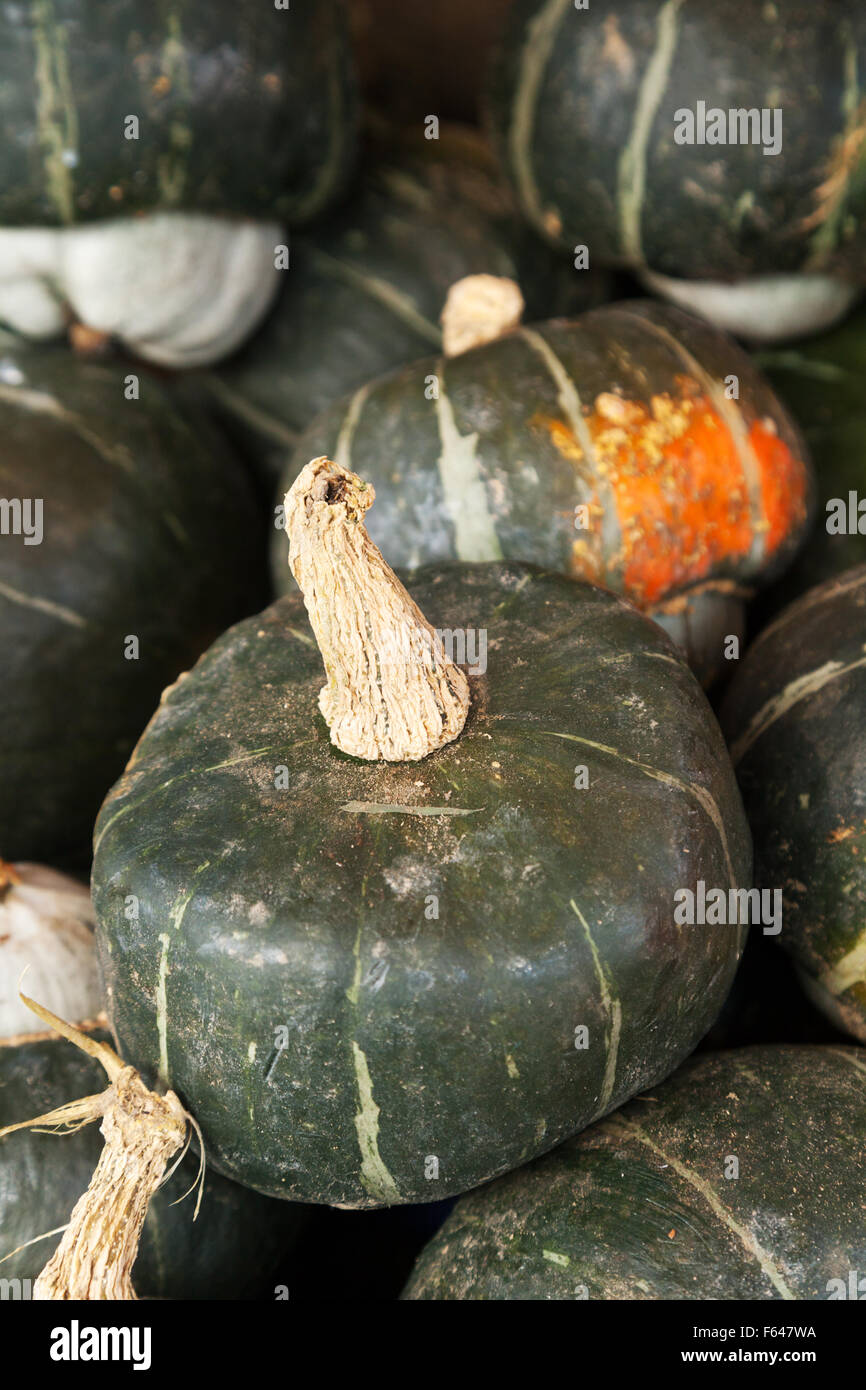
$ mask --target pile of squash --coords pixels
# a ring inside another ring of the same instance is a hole
[[[853,307],[866,280],[866,124],[857,76],[866,66],[866,19],[854,5],[810,7],[797,0],[520,0],[416,7],[375,0],[129,6],[124,0],[28,0],[0,11],[0,1273],[40,1299],[236,1299],[316,1292],[316,1249],[351,1226],[357,1296],[449,1300],[828,1299],[866,1260],[866,455],[862,435],[866,321]],[[384,1229],[402,1252],[375,1274]]]

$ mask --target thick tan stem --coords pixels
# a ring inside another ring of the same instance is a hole
[[[101,1132],[106,1142],[88,1188],[75,1207],[60,1244],[34,1284],[33,1295],[36,1300],[135,1300],[131,1275],[149,1202],[163,1178],[169,1159],[184,1145],[187,1123],[181,1104],[172,1091],[161,1097],[147,1089],[133,1068],[125,1068],[104,1095],[105,1109]]]
[[[484,274],[466,276],[453,284],[448,292],[441,316],[444,355],[452,357],[495,340],[514,330],[520,323],[525,305],[519,286],[512,279]]]
[[[447,658],[441,641],[366,533],[363,517],[375,498],[374,489],[352,473],[323,457],[307,464],[286,496],[285,507],[291,570],[301,588],[328,679],[319,696],[319,707],[330,729],[332,743],[346,753],[370,760],[417,761],[459,736],[470,706],[466,675]]]

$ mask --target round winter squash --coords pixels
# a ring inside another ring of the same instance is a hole
[[[354,144],[354,96],[338,0],[279,7],[248,0],[221,0],[202,6],[141,8],[124,0],[105,0],[97,10],[85,0],[33,0],[33,4],[5,6],[0,17],[0,320],[33,337],[61,334],[70,313],[93,330],[118,336],[145,359],[179,367],[218,359],[241,342],[265,311],[279,284],[276,247],[287,241],[282,224],[305,221],[331,201],[343,182]]]
[[[92,1039],[104,1038],[97,1026],[102,1006],[94,944],[89,892],[74,880],[42,866],[0,864],[0,1129],[101,1090],[105,1082],[98,1064],[40,1025],[18,998],[17,987],[23,963],[31,963],[25,986],[52,1008],[81,1023]],[[197,1163],[189,1156],[150,1205],[133,1274],[139,1296],[189,1299],[242,1297],[261,1283],[306,1216],[303,1208],[275,1203],[211,1173],[205,1176],[200,1213],[194,1222],[195,1196],[174,1205],[196,1183]],[[58,1237],[29,1244],[34,1238],[63,1226],[89,1182],[102,1146],[96,1123],[75,1133],[51,1134],[22,1130],[0,1140],[0,1259],[26,1244],[2,1265],[2,1279],[28,1281],[15,1291],[27,1298]]]
[[[816,584],[866,561],[866,401],[862,385],[866,374],[866,316],[861,311],[833,331],[789,348],[765,351],[759,360],[772,384],[801,427],[815,465],[818,498],[816,524],[793,564],[767,595],[776,609]]]
[[[611,5],[574,6],[573,0],[517,0],[493,75],[489,115],[499,151],[528,217],[542,233],[568,247],[584,243],[598,262],[625,264],[641,273],[648,287],[712,319],[723,328],[768,341],[825,327],[847,309],[863,285],[866,191],[861,155],[864,126],[856,73],[866,58],[866,20],[855,2],[817,8],[803,0],[688,0],[621,0]]]
[[[4,656],[0,687],[0,843],[9,857],[57,860],[57,855],[85,855],[96,810],[158,700],[160,692],[225,626],[256,607],[261,597],[259,524],[248,481],[221,441],[161,383],[145,374],[130,375],[125,367],[77,363],[67,352],[14,345],[0,341],[0,637]]]
[[[742,945],[740,926],[683,929],[674,924],[674,892],[700,879],[726,888],[750,881],[750,838],[721,736],[700,688],[663,633],[620,598],[558,575],[515,564],[430,566],[413,577],[411,600],[363,529],[374,489],[325,458],[305,468],[286,500],[292,564],[307,603],[316,646],[299,596],[288,596],[230,631],[169,691],[98,817],[93,884],[109,1012],[125,1057],[181,1094],[201,1125],[210,1158],[222,1172],[269,1194],[354,1207],[429,1201],[461,1192],[540,1153],[669,1072],[705,1032],[726,995]],[[124,914],[129,894],[140,904],[134,930]]]
[[[676,310],[643,301],[604,306],[577,318],[517,330],[486,346],[447,360],[426,358],[363,388],[322,415],[302,436],[284,478],[287,485],[308,458],[325,452],[354,467],[382,491],[370,534],[404,568],[449,558],[473,561],[516,559],[540,564],[623,593],[667,626],[705,679],[723,667],[725,639],[742,627],[744,599],[751,589],[785,567],[805,531],[811,506],[811,480],[803,444],[789,417],[747,357],[723,335]],[[274,531],[273,571],[278,589],[288,587],[281,532]]]
[[[535,1163],[462,1200],[421,1255],[404,1294],[409,1300],[819,1300],[862,1296],[850,1286],[866,1261],[866,1216],[862,1180],[866,1119],[863,1103],[866,1057],[855,1047],[778,1046],[727,1051],[692,1059],[671,1079]]]
[[[861,566],[824,583],[787,608],[750,648],[726,698],[723,718],[755,838],[757,886],[782,894],[783,914],[778,943],[793,955],[808,993],[837,1026],[866,1042],[866,803],[866,567]]]
[[[451,285],[469,275],[484,273],[517,280],[533,318],[581,310],[604,297],[609,279],[601,272],[575,271],[571,260],[542,247],[521,220],[484,140],[468,128],[445,126],[437,140],[390,141],[373,157],[355,196],[310,233],[293,237],[291,269],[276,307],[257,336],[207,380],[223,416],[274,484],[283,466],[286,450],[318,412],[379,374],[442,348],[441,314]]]

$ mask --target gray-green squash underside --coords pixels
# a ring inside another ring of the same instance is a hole
[[[673,920],[675,891],[700,879],[724,888],[750,881],[751,843],[726,751],[703,694],[663,633],[617,597],[529,567],[503,564],[430,568],[411,579],[412,595],[434,627],[487,634],[486,671],[469,676],[473,702],[463,735],[436,754],[413,764],[365,763],[338,753],[316,708],[323,669],[298,595],[229,630],[165,697],[128,770],[104,804],[98,823],[93,884],[109,1010],[124,1057],[151,1076],[161,1072],[199,1119],[211,1161],[225,1174],[269,1194],[357,1208],[431,1200],[466,1190],[542,1152],[670,1072],[706,1031],[727,993],[742,945],[740,927],[680,927]],[[129,894],[138,899],[138,920],[125,915]]]
[[[402,1297],[412,1300],[819,1300],[851,1297],[851,1282],[866,1265],[866,1227],[862,1175],[866,1128],[866,1055],[854,1047],[789,1046],[754,1047],[691,1058],[670,1080],[542,1159],[463,1199],[420,1257]]]

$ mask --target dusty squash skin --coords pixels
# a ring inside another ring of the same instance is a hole
[[[370,534],[396,565],[409,567],[445,559],[480,561],[506,558],[539,564],[623,593],[668,628],[706,681],[724,667],[723,639],[742,629],[744,596],[788,565],[807,528],[812,508],[812,478],[805,447],[791,419],[746,355],[726,336],[678,310],[644,300],[607,305],[572,319],[537,324],[450,360],[426,358],[374,382],[327,411],[306,430],[284,472],[283,491],[309,459],[321,454],[340,459],[375,484],[379,499],[370,516]],[[289,590],[284,532],[274,529],[271,566],[278,592]],[[726,399],[725,378],[739,379],[739,399]]]
[[[817,8],[807,0],[779,0],[770,7],[757,0],[628,0],[578,11],[571,0],[517,0],[491,85],[490,118],[498,149],[526,211],[539,230],[565,245],[586,242],[595,256],[685,279],[735,281],[756,273],[809,272],[848,274],[861,283],[866,185],[862,160],[863,115],[852,74],[866,55],[866,23],[857,0]],[[765,156],[761,144],[676,144],[676,111],[694,110],[701,99],[708,108],[782,108],[782,152]]]
[[[692,1059],[664,1084],[540,1160],[463,1199],[422,1254],[402,1297],[412,1300],[703,1300],[826,1299],[866,1263],[862,1162],[866,1133],[866,1056],[854,1047],[778,1046],[727,1051]],[[726,1177],[726,1164],[731,1156],[739,1160],[739,1177]]]
[[[168,682],[185,669],[222,629],[261,603],[260,529],[254,499],[239,463],[167,386],[140,370],[140,399],[124,399],[125,365],[83,365],[65,353],[11,345],[4,335],[0,351],[0,497],[43,500],[42,544],[25,545],[23,535],[8,534],[0,542],[0,636],[4,655],[0,697],[0,843],[7,858],[85,862],[96,810]],[[139,659],[125,659],[129,635],[139,638]]]
[[[302,1226],[307,1210],[290,1204],[277,1204],[208,1171],[199,1216],[193,1223],[196,1194],[172,1206],[196,1180],[199,1159],[189,1154],[172,1179],[153,1199],[144,1226],[139,1254],[133,1269],[133,1281],[138,1297],[178,1299],[235,1299],[254,1295]],[[0,1141],[0,1257],[41,1233],[63,1225],[91,1179],[103,1142],[96,1122],[75,1134],[61,1137],[22,1130]],[[99,1064],[75,1051],[66,1041],[56,1038],[0,1046],[0,1128],[105,1088],[105,1076]],[[24,1249],[0,1267],[0,1277],[35,1280],[60,1238],[55,1236]],[[107,1033],[93,1035],[108,1042]]]
[[[755,839],[756,884],[783,892],[783,923],[777,942],[793,955],[810,996],[837,1026],[866,1042],[866,695],[866,567],[861,566],[822,584],[785,610],[750,648],[726,696],[722,717]]]
[[[417,763],[365,763],[337,752],[316,706],[323,670],[299,596],[290,596],[228,632],[166,696],[98,820],[93,885],[108,1007],[124,1057],[150,1075],[162,1070],[202,1125],[211,1161],[224,1173],[265,1193],[357,1208],[434,1200],[461,1192],[536,1155],[671,1071],[705,1032],[726,996],[741,949],[741,928],[675,927],[674,891],[695,882],[748,884],[751,870],[750,837],[721,735],[698,684],[662,632],[613,595],[520,565],[430,567],[412,579],[409,591],[433,627],[487,630],[487,674],[469,675],[472,707],[458,740]],[[124,915],[128,894],[138,897],[138,922]],[[590,1045],[579,1051],[574,1029],[588,1026]],[[589,787],[575,789],[577,765],[588,768]]]
[[[532,318],[579,311],[605,298],[610,279],[602,272],[576,271],[570,258],[543,246],[522,220],[485,142],[468,128],[444,126],[439,140],[405,141],[370,150],[368,166],[352,197],[311,233],[291,239],[291,268],[277,305],[256,337],[207,380],[222,418],[274,486],[283,470],[286,450],[319,412],[386,371],[441,349],[440,315],[450,286],[467,275],[486,273],[518,281]]]
[[[97,7],[84,0],[33,0],[33,4],[5,6],[0,16],[0,226],[59,225],[160,209],[306,220],[332,199],[342,182],[354,150],[355,98],[342,10],[335,0],[319,0],[281,10],[249,0],[222,0],[202,6],[138,5],[132,0],[103,0]],[[139,116],[140,138],[125,139],[125,121],[130,112]]]

